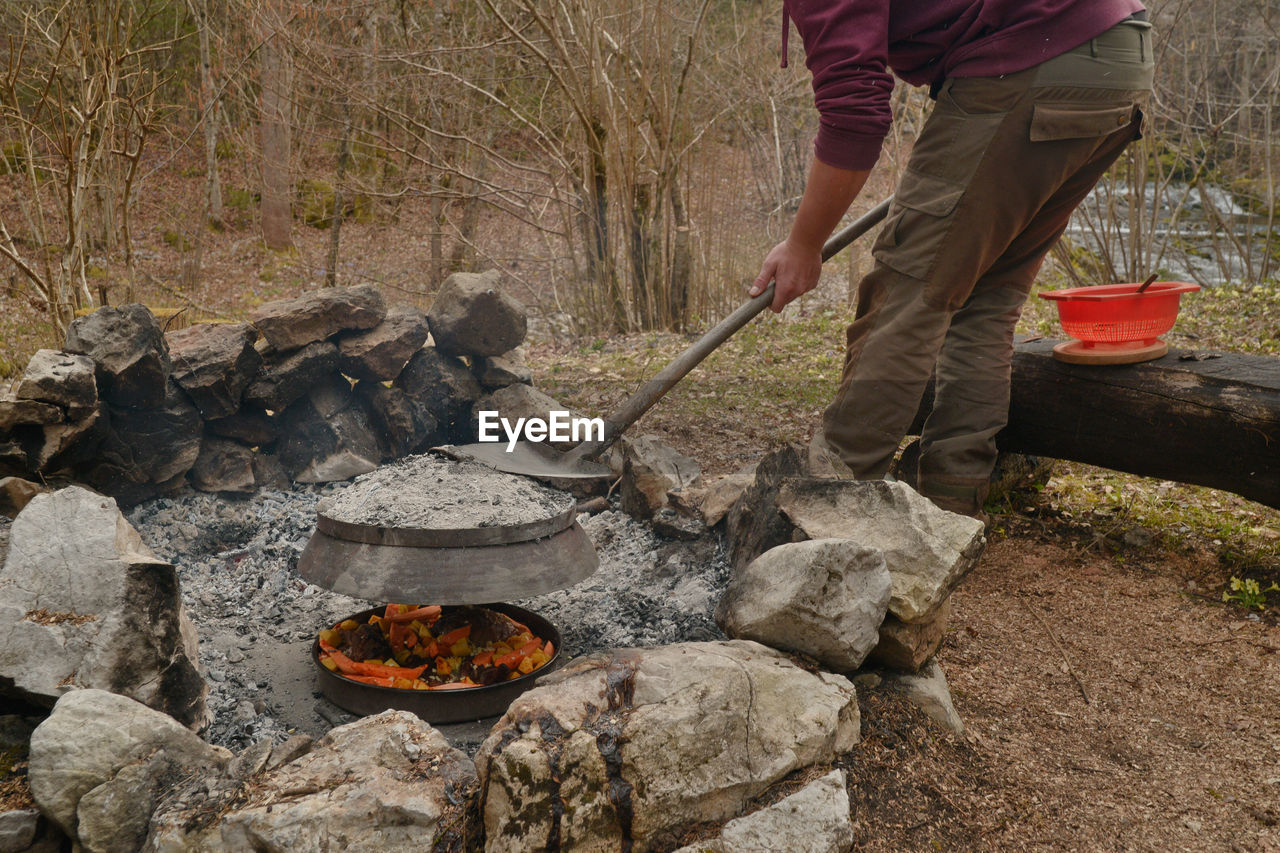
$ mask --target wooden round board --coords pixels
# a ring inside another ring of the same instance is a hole
[[[1076,340],[1066,341],[1053,346],[1053,358],[1068,363],[1090,365],[1118,365],[1139,363],[1163,357],[1168,351],[1168,344],[1158,338],[1154,343],[1147,345],[1124,346],[1110,345],[1087,347],[1082,341]]]

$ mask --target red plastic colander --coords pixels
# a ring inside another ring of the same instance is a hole
[[[1067,334],[1089,345],[1094,344],[1153,344],[1159,336],[1172,328],[1178,313],[1181,294],[1200,290],[1200,284],[1178,282],[1154,282],[1142,293],[1138,293],[1139,283],[1125,283],[1043,292],[1038,295],[1056,302],[1062,327]]]

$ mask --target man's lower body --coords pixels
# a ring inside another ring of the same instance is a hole
[[[1043,259],[1066,227],[1072,212],[1140,130],[1141,108],[1149,97],[1153,75],[1150,25],[1128,20],[1078,48],[1029,70],[998,78],[954,78],[941,86],[936,105],[913,149],[887,220],[873,248],[874,267],[859,285],[856,318],[848,329],[845,367],[837,395],[823,416],[826,443],[858,479],[883,478],[916,413],[931,372],[937,375],[934,405],[923,426],[917,488],[944,508],[973,515],[980,511],[996,456],[995,436],[1007,423],[1014,326]]]

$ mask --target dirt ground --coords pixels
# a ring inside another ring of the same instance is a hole
[[[940,735],[900,709],[864,702],[864,742],[849,763],[860,850],[1280,850],[1280,628],[1188,595],[1188,585],[1210,568],[1199,558],[1118,561],[1023,522],[1016,533],[993,544],[953,598],[953,619],[939,657],[951,685],[956,707],[969,729],[966,739]]]

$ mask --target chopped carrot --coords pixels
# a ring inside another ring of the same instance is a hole
[[[430,685],[428,689],[435,690],[441,690],[464,689],[476,686],[476,685],[463,682],[447,682],[436,685]]]
[[[434,621],[440,617],[442,610],[441,605],[429,605],[404,612],[393,614],[389,610],[385,618],[389,621],[393,622],[411,622],[418,618],[427,621]]]
[[[544,650],[548,658],[549,659],[554,657],[555,652],[555,648],[552,642],[548,640],[544,646]]]
[[[406,648],[406,643],[407,635],[411,633],[407,627],[401,623],[392,621],[390,625],[388,639],[390,647],[393,651],[400,651]],[[393,605],[388,605],[389,608]]]
[[[493,661],[493,651],[484,651],[476,654],[473,658],[473,663],[477,666],[487,666]]]
[[[438,639],[440,645],[444,647],[450,647],[462,640],[470,636],[472,626],[467,624],[445,634]]]

